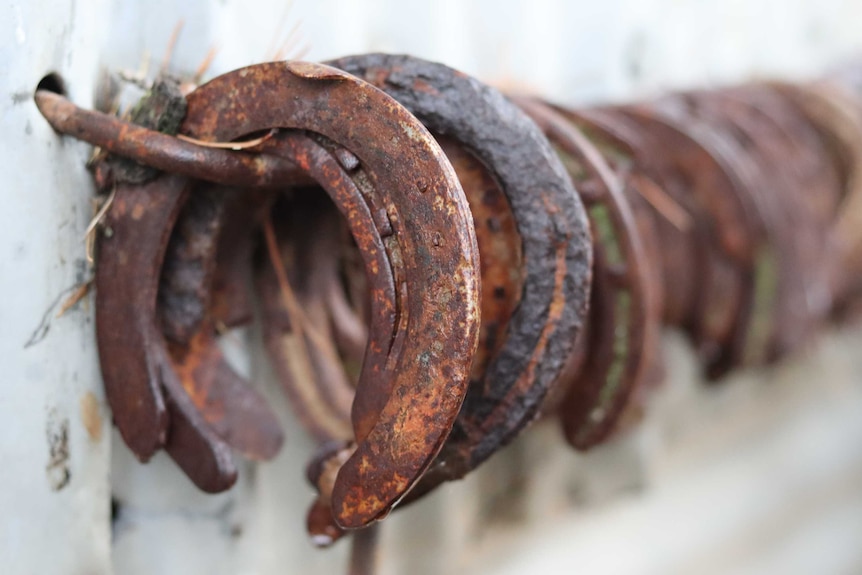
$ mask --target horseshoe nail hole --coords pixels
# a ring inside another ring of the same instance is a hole
[[[66,87],[63,78],[58,74],[53,71],[42,78],[37,84],[36,91],[44,90],[47,91],[65,96],[66,94]]]

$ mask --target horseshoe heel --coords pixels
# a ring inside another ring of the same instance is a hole
[[[149,351],[161,345],[161,337],[156,322],[156,304],[160,270],[172,228],[188,191],[188,180],[175,176],[163,176],[144,185],[118,184],[114,202],[106,216],[106,231],[99,239],[99,263],[96,269],[96,332],[102,376],[115,424],[125,442],[141,461],[146,461],[164,444],[168,428],[168,415],[160,381],[161,373],[171,365],[162,357],[154,357]]]
[[[327,66],[293,62],[265,64],[244,68],[212,80],[189,95],[189,111],[182,131],[196,138],[226,140],[275,127],[307,130],[353,152],[376,188],[387,192],[386,216],[403,254],[405,277],[399,288],[401,313],[410,319],[393,337],[391,330],[381,334],[373,318],[369,341],[384,343],[396,341],[403,330],[403,344],[394,347],[387,359],[394,367],[384,405],[372,426],[354,415],[354,432],[358,441],[356,451],[340,468],[331,493],[334,519],[344,528],[360,527],[378,519],[411,488],[438,452],[463,401],[469,367],[477,342],[479,278],[477,252],[465,198],[441,150],[422,126],[391,99],[365,83]],[[309,138],[287,133],[284,139],[299,165],[325,187],[330,164],[310,155]],[[356,396],[362,396],[374,382],[360,379]],[[350,121],[357,114],[362,114],[363,122]],[[433,242],[436,233],[446,241]]]

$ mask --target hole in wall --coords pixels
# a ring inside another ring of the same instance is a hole
[[[51,72],[42,78],[37,84],[36,91],[43,90],[66,96],[66,89],[65,82],[61,76],[55,72]]]

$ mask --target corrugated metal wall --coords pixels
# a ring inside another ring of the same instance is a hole
[[[405,52],[445,62],[498,85],[535,91],[568,103],[632,98],[666,88],[730,82],[754,76],[804,77],[820,71],[859,48],[862,2],[847,0],[498,0],[415,2],[380,0],[261,1],[197,0],[186,2],[13,0],[0,8],[0,173],[3,177],[0,217],[0,392],[0,572],[14,574],[268,574],[342,572],[346,548],[316,552],[304,538],[304,509],[311,496],[301,474],[310,447],[259,357],[236,354],[282,412],[290,439],[278,461],[244,469],[236,489],[219,497],[200,494],[163,457],[140,467],[112,431],[96,364],[91,303],[88,298],[58,319],[59,306],[89,274],[82,237],[92,211],[85,145],[54,135],[30,100],[37,81],[50,70],[64,76],[73,101],[90,106],[101,67],[137,69],[148,55],[157,67],[177,21],[186,22],[173,63],[194,70],[212,45],[220,48],[212,73],[269,58],[287,41],[288,53],[315,60],[373,50]],[[383,568],[388,573],[722,573],[862,573],[862,361],[858,357],[862,333],[832,335],[807,357],[771,373],[745,373],[721,390],[704,390],[684,344],[669,336],[670,381],[641,432],[584,458],[564,450],[553,426],[537,428],[471,478],[388,520],[383,533]]]

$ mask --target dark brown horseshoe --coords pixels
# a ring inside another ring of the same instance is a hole
[[[188,188],[188,179],[176,176],[161,176],[145,185],[119,185],[114,203],[107,215],[106,224],[113,233],[102,236],[96,284],[100,292],[96,307],[97,334],[103,378],[116,423],[124,439],[139,459],[145,461],[162,446],[202,490],[214,492],[229,488],[236,479],[236,470],[226,444],[217,437],[197,410],[175,373],[162,336],[156,322],[156,297],[159,273],[170,230]]]
[[[537,415],[543,399],[561,369],[582,326],[587,303],[591,263],[589,229],[584,210],[562,166],[538,128],[500,93],[448,67],[410,57],[373,54],[338,59],[331,64],[372,82],[404,105],[436,134],[451,137],[477,157],[494,175],[507,197],[523,243],[524,279],[520,302],[509,322],[507,336],[489,366],[482,385],[471,386],[461,413],[436,465],[428,474],[417,494],[422,493],[443,481],[462,477],[512,438]]]
[[[655,360],[660,316],[657,279],[649,274],[646,248],[643,243],[644,232],[623,193],[623,183],[588,139],[562,116],[537,100],[519,99],[518,103],[541,127],[571,173],[576,185],[590,192],[583,197],[592,226],[595,252],[593,293],[590,311],[590,336],[586,343],[586,359],[581,371],[570,381],[560,381],[566,390],[558,409],[567,439],[577,449],[587,449],[606,439],[615,429],[634,392],[642,383],[651,363]]]
[[[96,269],[96,330],[102,375],[115,424],[126,443],[140,460],[147,461],[165,442],[168,425],[168,414],[159,380],[161,371],[169,369],[169,362],[161,364],[144,352],[160,344],[162,337],[156,324],[156,302],[161,265],[172,228],[188,191],[188,180],[175,176],[164,176],[143,186],[118,184],[113,205],[106,215],[106,233],[101,236],[99,264]]]
[[[693,245],[690,200],[675,194],[676,190],[665,187],[655,166],[647,162],[643,152],[658,145],[649,134],[642,132],[624,115],[614,109],[587,109],[576,112],[560,110],[561,120],[577,124],[573,137],[581,132],[605,159],[605,163],[622,183],[624,198],[635,221],[646,260],[659,265],[639,264],[642,269],[639,274],[649,276],[650,296],[653,310],[659,310],[666,323],[676,321],[685,325],[692,313],[693,295],[686,290],[693,290],[693,281],[681,277],[694,258],[691,250],[659,245],[659,240]]]
[[[283,441],[283,435],[276,416],[257,392],[229,366],[216,342],[211,296],[219,258],[219,248],[226,247],[222,241],[224,222],[237,215],[226,210],[236,204],[239,191],[225,189],[205,190],[197,189],[188,199],[173,231],[162,268],[158,310],[163,332],[173,344],[170,349],[176,372],[190,398],[216,434],[232,447],[250,459],[269,459],[277,453]],[[252,225],[252,214],[244,214]],[[246,279],[233,276],[234,282]]]
[[[209,294],[216,263],[216,250],[223,220],[227,190],[213,186],[204,190],[204,184],[198,184],[185,203],[171,236],[161,271],[158,299],[159,317],[163,333],[169,340],[181,344],[187,344],[199,330],[206,315],[210,299]]]
[[[138,457],[145,461],[162,445],[198,486],[205,491],[218,491],[228,488],[235,481],[236,471],[226,444],[217,435],[217,430],[255,457],[271,457],[281,444],[281,430],[260,397],[238,385],[219,353],[200,353],[198,359],[213,362],[212,369],[194,369],[179,377],[158,327],[156,301],[160,272],[169,250],[168,239],[192,183],[185,178],[147,173],[144,184],[125,183],[127,177],[146,173],[139,165],[115,171],[117,200],[105,216],[109,232],[100,238],[101,256],[97,272],[97,335],[106,390],[121,435]],[[238,435],[227,430],[234,416],[241,417],[246,406],[256,423]],[[72,108],[67,117],[73,120],[83,113],[67,102],[42,94],[42,103],[57,104],[59,109]],[[164,101],[150,100],[149,122],[159,123]],[[111,118],[88,113],[105,124],[113,125]],[[222,402],[226,398],[244,400],[225,407]],[[257,447],[248,446],[247,440],[261,440]],[[133,127],[129,129],[146,132],[145,128]],[[136,109],[146,114],[146,105]],[[207,409],[198,409],[196,399]],[[255,434],[263,428],[262,438]],[[201,374],[203,382],[194,381]]]
[[[797,215],[792,223],[798,248],[796,255],[800,273],[803,277],[807,316],[795,342],[791,340],[775,350],[775,356],[786,355],[810,338],[815,328],[822,327],[825,320],[834,308],[835,296],[831,270],[837,251],[831,231],[832,223],[841,203],[842,189],[837,165],[833,162],[828,149],[804,114],[774,88],[761,84],[752,84],[730,90],[731,97],[738,97],[764,117],[764,124],[773,129],[775,142],[773,154],[778,176],[790,181],[788,185],[796,191]],[[782,143],[787,151],[784,155],[777,152]],[[780,324],[778,329],[783,331],[787,328]]]
[[[483,289],[481,301],[481,323],[478,348],[471,368],[471,385],[481,384],[487,366],[501,343],[510,317],[521,293],[521,275],[520,256],[521,242],[507,201],[502,191],[486,169],[472,155],[451,139],[443,138],[439,142],[456,171],[467,196],[473,216],[480,253]],[[330,227],[313,222],[309,225],[319,231],[312,240],[318,244],[327,244],[314,255],[312,269],[298,270],[297,276],[309,282],[312,275],[333,275],[323,270],[331,267],[332,254],[338,254],[332,240],[338,236]],[[308,528],[313,540],[320,545],[328,545],[343,534],[332,522],[328,509],[317,502],[308,515]],[[309,293],[311,298],[326,299],[330,316],[345,315],[341,322],[359,323],[357,311],[349,308],[343,293],[339,296],[341,301],[333,306],[332,289],[343,290],[330,278]],[[311,464],[309,474],[312,484],[319,486],[331,482],[330,472],[325,472],[320,465]],[[318,387],[326,386],[326,374],[318,370]],[[343,357],[345,368],[349,370],[349,357]],[[309,219],[309,210],[303,210],[305,220]],[[422,490],[418,489],[411,492],[411,499]],[[337,331],[333,330],[333,337],[338,338]],[[336,443],[336,453],[342,448]],[[328,490],[321,486],[320,491],[324,493]],[[299,231],[299,241],[304,235]],[[305,304],[306,309],[315,304]],[[324,453],[331,448],[324,446]]]
[[[774,85],[757,83],[727,90],[732,97],[739,97],[772,122],[774,129],[789,150],[783,166],[793,174],[802,193],[802,200],[819,227],[827,227],[838,208],[842,193],[837,166],[832,160],[831,152],[806,115],[785,95]],[[822,259],[822,248],[817,248]]]
[[[723,193],[738,210],[739,222],[745,232],[745,249],[737,263],[737,272],[740,276],[743,289],[738,292],[739,298],[731,309],[715,315],[707,315],[702,325],[707,329],[711,340],[721,342],[714,361],[707,366],[707,375],[714,379],[722,376],[733,367],[743,364],[752,349],[762,350],[766,343],[766,324],[770,311],[774,288],[775,255],[766,239],[766,232],[761,207],[752,195],[751,187],[755,185],[750,161],[736,144],[716,124],[698,116],[689,104],[680,99],[664,98],[649,105],[646,112],[666,121],[698,143],[712,160],[708,165],[719,166],[718,170],[711,172],[715,179],[716,193]],[[735,318],[729,324],[727,318]],[[722,334],[727,334],[726,339],[722,339]]]
[[[687,289],[693,290],[693,310],[689,321],[681,324],[690,331],[701,358],[707,365],[707,373],[715,378],[733,365],[728,344],[732,339],[745,291],[744,276],[737,270],[751,257],[744,251],[749,240],[741,215],[743,206],[735,200],[733,184],[707,149],[683,128],[643,106],[629,106],[616,109],[631,121],[638,132],[651,138],[650,144],[634,151],[640,163],[649,167],[655,174],[655,179],[691,214],[695,224],[691,232],[693,237],[687,242],[693,250],[694,261],[677,270],[666,282],[688,283],[678,275],[697,276],[697,281]],[[667,292],[666,299],[680,298],[679,293]],[[679,241],[672,238],[662,238],[661,244],[664,248],[667,241]]]
[[[806,270],[802,269],[798,260],[801,240],[795,233],[793,224],[803,226],[798,201],[792,192],[792,187],[769,175],[769,156],[764,144],[764,136],[755,130],[762,128],[746,107],[723,98],[720,94],[708,95],[700,93],[683,96],[685,102],[694,112],[722,130],[731,143],[744,152],[737,157],[736,168],[750,183],[748,190],[758,209],[774,260],[761,276],[768,283],[772,283],[774,297],[767,299],[765,295],[756,309],[746,351],[746,363],[759,364],[775,360],[787,350],[793,348],[804,336],[813,311],[806,295]]]
[[[826,83],[804,86],[778,85],[780,92],[798,107],[815,128],[824,144],[829,149],[841,181],[838,202],[829,225],[830,247],[835,256],[828,262],[827,276],[830,283],[830,291],[838,302],[843,301],[849,287],[862,272],[862,237],[859,214],[862,195],[862,140],[862,112],[857,101],[842,87]]]
[[[439,148],[422,126],[390,98],[345,73],[326,66],[295,62],[263,64],[241,69],[214,79],[189,95],[189,111],[182,131],[198,139],[228,140],[275,127],[301,129],[317,133],[353,152],[379,189],[388,192],[387,218],[404,252],[405,281],[401,286],[401,311],[410,317],[397,361],[385,404],[371,429],[356,426],[357,450],[340,468],[332,492],[333,517],[344,527],[359,527],[382,517],[419,478],[439,450],[460,407],[477,336],[478,260],[466,200]],[[309,138],[286,134],[283,140],[301,168],[325,186],[330,166]],[[370,341],[391,342],[393,334],[371,332]],[[360,396],[371,382],[360,380],[356,393]],[[358,114],[362,114],[362,122],[350,121]],[[434,342],[448,342],[445,350]],[[434,242],[435,233],[446,240]]]

